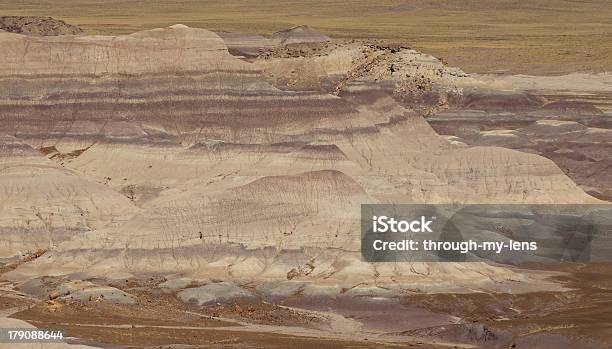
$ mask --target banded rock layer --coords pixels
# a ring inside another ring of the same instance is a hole
[[[316,271],[302,277],[322,283],[360,283],[459,280],[469,283],[523,278],[510,270],[479,264],[434,266],[425,264],[374,266],[360,261],[358,220],[360,203],[454,202],[597,202],[574,184],[552,162],[540,156],[494,147],[457,147],[435,133],[420,115],[393,99],[387,88],[367,79],[345,79],[337,95],[318,90],[278,88],[268,82],[263,71],[271,66],[247,62],[231,55],[220,36],[208,31],[179,25],[117,37],[87,36],[52,38],[36,38],[0,32],[3,50],[0,54],[0,132],[7,145],[3,149],[4,157],[23,165],[36,160],[38,178],[32,180],[32,164],[0,171],[0,190],[10,194],[15,187],[32,192],[21,201],[0,202],[4,224],[1,237],[12,237],[3,254],[9,256],[31,247],[17,244],[15,234],[33,235],[41,229],[28,228],[27,217],[37,217],[35,194],[45,198],[70,233],[38,246],[49,250],[47,257],[25,265],[10,273],[14,279],[36,277],[41,270],[58,275],[81,272],[114,277],[123,272],[195,273],[206,277],[283,279],[288,272],[309,262]],[[395,83],[411,84],[394,76]],[[333,67],[333,55],[325,63]]]

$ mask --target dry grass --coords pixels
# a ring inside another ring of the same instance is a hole
[[[25,15],[52,16],[80,26],[90,33],[125,33],[178,23],[215,30],[251,32],[267,34],[280,29],[300,24],[308,24],[334,37],[374,37],[400,40],[411,44],[415,47],[443,58],[451,64],[458,65],[469,71],[553,74],[577,71],[612,71],[612,2],[605,0],[540,0],[536,2],[505,0],[431,0],[393,0],[297,1],[261,0],[257,1],[237,0],[213,1],[179,0],[142,1],[86,0],[56,0],[24,1],[0,0],[0,13],[7,15]]]

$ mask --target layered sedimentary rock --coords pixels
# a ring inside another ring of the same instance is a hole
[[[428,121],[438,133],[449,136],[453,143],[475,146],[498,146],[541,155],[553,160],[569,177],[590,194],[600,199],[610,201],[612,197],[610,190],[612,184],[609,169],[612,163],[611,151],[612,129],[610,99],[612,95],[612,80],[604,74],[588,77],[577,74],[560,77],[542,77],[539,81],[531,77],[497,79],[492,85],[505,86],[505,91],[494,90],[489,85],[486,90],[466,89],[462,97],[455,100],[448,110],[429,116]],[[489,79],[483,78],[482,83],[489,84]],[[528,87],[541,89],[523,90]]]
[[[74,231],[68,241],[51,245],[47,256],[12,271],[13,278],[36,276],[41,269],[60,274],[83,272],[109,276],[146,271],[195,273],[207,277],[270,279],[298,278],[332,284],[435,282],[481,282],[528,279],[506,269],[479,264],[449,265],[369,265],[358,257],[360,203],[461,202],[597,202],[581,190],[551,161],[536,155],[492,147],[459,147],[438,136],[421,116],[407,107],[409,100],[396,97],[402,88],[418,91],[422,78],[436,76],[436,91],[456,91],[461,71],[440,68],[439,63],[408,49],[377,54],[378,60],[402,61],[393,71],[367,60],[356,64],[350,57],[361,57],[361,47],[343,48],[304,64],[305,69],[317,69],[329,79],[331,90],[268,83],[267,73],[286,80],[286,74],[298,61],[271,60],[252,64],[231,55],[222,39],[212,32],[178,25],[119,37],[92,36],[37,38],[5,33],[0,34],[4,50],[0,54],[0,133],[11,135],[4,152],[13,157],[16,148],[52,169],[40,173],[36,183],[23,183],[29,170],[13,169],[13,175],[0,182],[0,191],[27,187],[61,208],[57,214]],[[1,236],[8,236],[28,220],[10,209]],[[291,274],[309,263],[316,272]],[[96,222],[80,223],[82,210]],[[30,193],[25,202],[36,202]],[[31,160],[14,160],[23,164]]]
[[[125,197],[107,187],[87,178],[72,170],[61,167],[57,163],[46,158],[39,152],[9,135],[0,136],[0,193],[2,197],[0,204],[0,258],[11,257],[53,247],[83,232],[124,222],[129,216],[137,212],[137,208]]]

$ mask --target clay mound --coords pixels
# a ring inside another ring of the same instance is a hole
[[[61,167],[48,159],[28,145],[12,137],[0,134],[0,190],[3,200],[0,204],[0,258],[9,258],[30,251],[45,249],[70,238],[78,233],[102,227],[111,223],[121,221],[135,212],[135,208],[126,198],[103,185],[80,177],[74,172]]]
[[[241,185],[213,192],[208,184],[202,184],[185,193],[160,201],[149,209],[136,216],[124,225],[110,232],[108,236],[113,248],[124,248],[128,243],[130,248],[143,249],[156,249],[170,244],[177,248],[203,244],[238,243],[251,248],[262,246],[277,246],[282,240],[285,247],[321,246],[321,240],[330,243],[330,232],[334,231],[336,247],[346,245],[346,239],[356,240],[355,228],[358,218],[360,203],[372,201],[359,184],[341,171],[325,170],[289,175],[263,177]],[[91,248],[92,242],[77,246]]]
[[[30,35],[48,36],[69,35],[74,35],[83,33],[82,29],[76,26],[68,24],[61,20],[55,19],[51,17],[21,16],[0,16],[0,29],[9,32]]]
[[[300,43],[319,42],[323,42],[332,41],[329,37],[307,26],[303,25],[279,31],[274,33],[271,38],[272,42],[278,45],[283,45]]]

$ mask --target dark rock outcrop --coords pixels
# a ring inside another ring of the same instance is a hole
[[[74,35],[83,33],[82,29],[76,26],[68,24],[61,20],[55,19],[51,17],[21,16],[0,16],[0,29],[9,32],[30,35],[48,36],[67,35]]]

